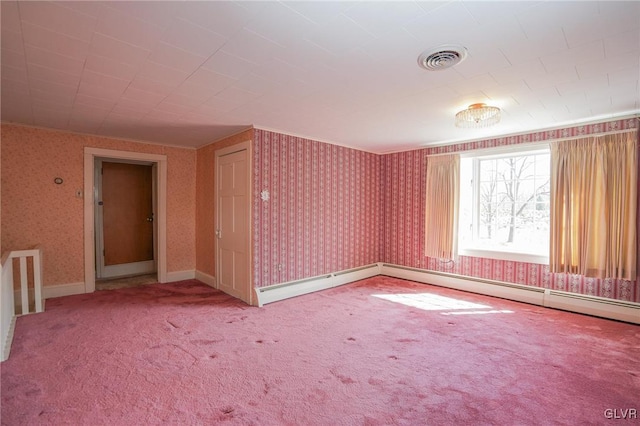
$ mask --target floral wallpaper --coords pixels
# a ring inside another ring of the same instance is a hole
[[[2,124],[2,157],[1,162],[2,218],[1,251],[30,248],[39,244],[43,247],[44,285],[68,284],[84,281],[83,220],[83,199],[76,197],[76,190],[83,190],[83,162],[85,146],[108,149],[141,152],[167,155],[168,162],[167,237],[167,272],[195,269],[195,150],[169,147],[6,124]],[[61,177],[64,182],[59,185],[54,184],[54,177]]]
[[[380,156],[365,152],[297,137],[256,129],[253,147],[254,171],[253,181],[254,195],[253,220],[254,246],[254,283],[258,287],[329,273],[373,263],[380,260],[379,243],[381,216],[379,201],[380,187]]]
[[[554,289],[627,301],[640,302],[640,286],[638,281],[587,278],[582,276],[549,273],[547,265],[460,256],[456,263],[444,262],[423,256],[423,242],[425,234],[424,212],[425,200],[425,173],[427,155],[442,153],[467,151],[477,149],[601,133],[638,128],[638,119],[628,119],[513,136],[458,144],[385,155],[382,158],[382,184],[384,188],[381,198],[384,214],[383,219],[384,234],[381,239],[381,258],[383,262],[425,269]]]

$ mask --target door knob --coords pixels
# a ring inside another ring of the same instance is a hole
[[[153,217],[148,217],[145,219],[149,222],[153,222]]]

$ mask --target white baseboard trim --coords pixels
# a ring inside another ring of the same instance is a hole
[[[544,289],[540,288],[509,283],[498,282],[452,274],[421,270],[413,268],[388,264],[383,264],[381,268],[381,274],[393,277],[460,290],[538,305],[543,305],[544,297]]]
[[[547,307],[633,323],[640,324],[640,304],[636,303],[559,291],[498,281],[425,270],[389,264],[381,264],[381,274],[393,277],[460,290],[527,303]]]
[[[43,297],[44,299],[60,297],[85,293],[85,282],[78,282],[72,283],[48,286],[43,286]]]
[[[592,296],[553,290],[546,290],[545,295],[545,302],[544,306],[551,308],[569,311],[618,320],[638,324],[640,324],[640,304]]]
[[[7,331],[7,335],[1,337],[4,338],[4,342],[2,354],[0,354],[2,358],[0,361],[6,361],[9,357],[15,329],[16,315],[11,317],[9,326]]]
[[[277,284],[271,286],[255,288],[259,308],[266,304],[334,287],[342,285],[363,279],[372,277],[380,274],[379,263],[369,265],[310,278]]]
[[[183,270],[185,271],[181,271],[167,272],[166,277],[166,282],[174,282],[192,279],[194,279],[196,276],[195,270]]]
[[[86,293],[85,288],[85,282],[77,282],[75,283],[43,286],[43,298],[46,299]],[[185,271],[167,272],[167,282],[174,282],[196,278],[196,272],[193,270],[187,270]],[[14,292],[15,297],[14,298],[18,307],[21,307],[21,294],[19,289]],[[30,302],[33,298],[30,293]]]
[[[214,276],[205,273],[197,270],[195,272],[195,279],[196,279],[204,283],[213,288],[216,288],[216,280]]]
[[[491,296],[557,309],[617,320],[636,324],[640,324],[640,304],[604,298],[516,284],[425,270],[383,263],[379,263],[320,276],[255,289],[259,306],[297,296],[342,285],[378,275],[384,275]],[[48,286],[43,286],[43,298],[45,299],[85,293],[85,282],[72,283]],[[215,288],[215,277],[200,271],[188,270],[167,273],[167,282],[181,281],[194,278],[210,286]],[[15,299],[19,306],[21,299],[18,290]],[[20,305],[16,312],[20,312]]]

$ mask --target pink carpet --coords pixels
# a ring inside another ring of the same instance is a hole
[[[377,277],[345,286],[269,305],[262,309],[250,307],[196,281],[154,285],[47,300],[45,313],[18,318],[10,359],[1,365],[1,422],[6,425],[63,424],[96,425],[190,424],[287,425],[543,424],[606,424],[605,410],[640,409],[640,327],[385,277]]]

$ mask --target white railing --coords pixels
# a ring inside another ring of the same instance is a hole
[[[0,265],[1,286],[0,291],[0,360],[3,361],[8,358],[10,345],[12,340],[15,317],[13,278],[13,260],[9,257],[10,253],[6,253],[2,257]]]
[[[0,356],[2,361],[7,360],[12,340],[16,314],[15,305],[13,259],[18,259],[20,283],[20,299],[21,311],[22,315],[30,313],[30,298],[28,284],[28,258],[32,257],[33,279],[34,289],[33,293],[34,311],[37,313],[45,311],[42,295],[42,251],[39,247],[29,250],[22,250],[5,253],[1,258],[0,269],[0,348]]]

